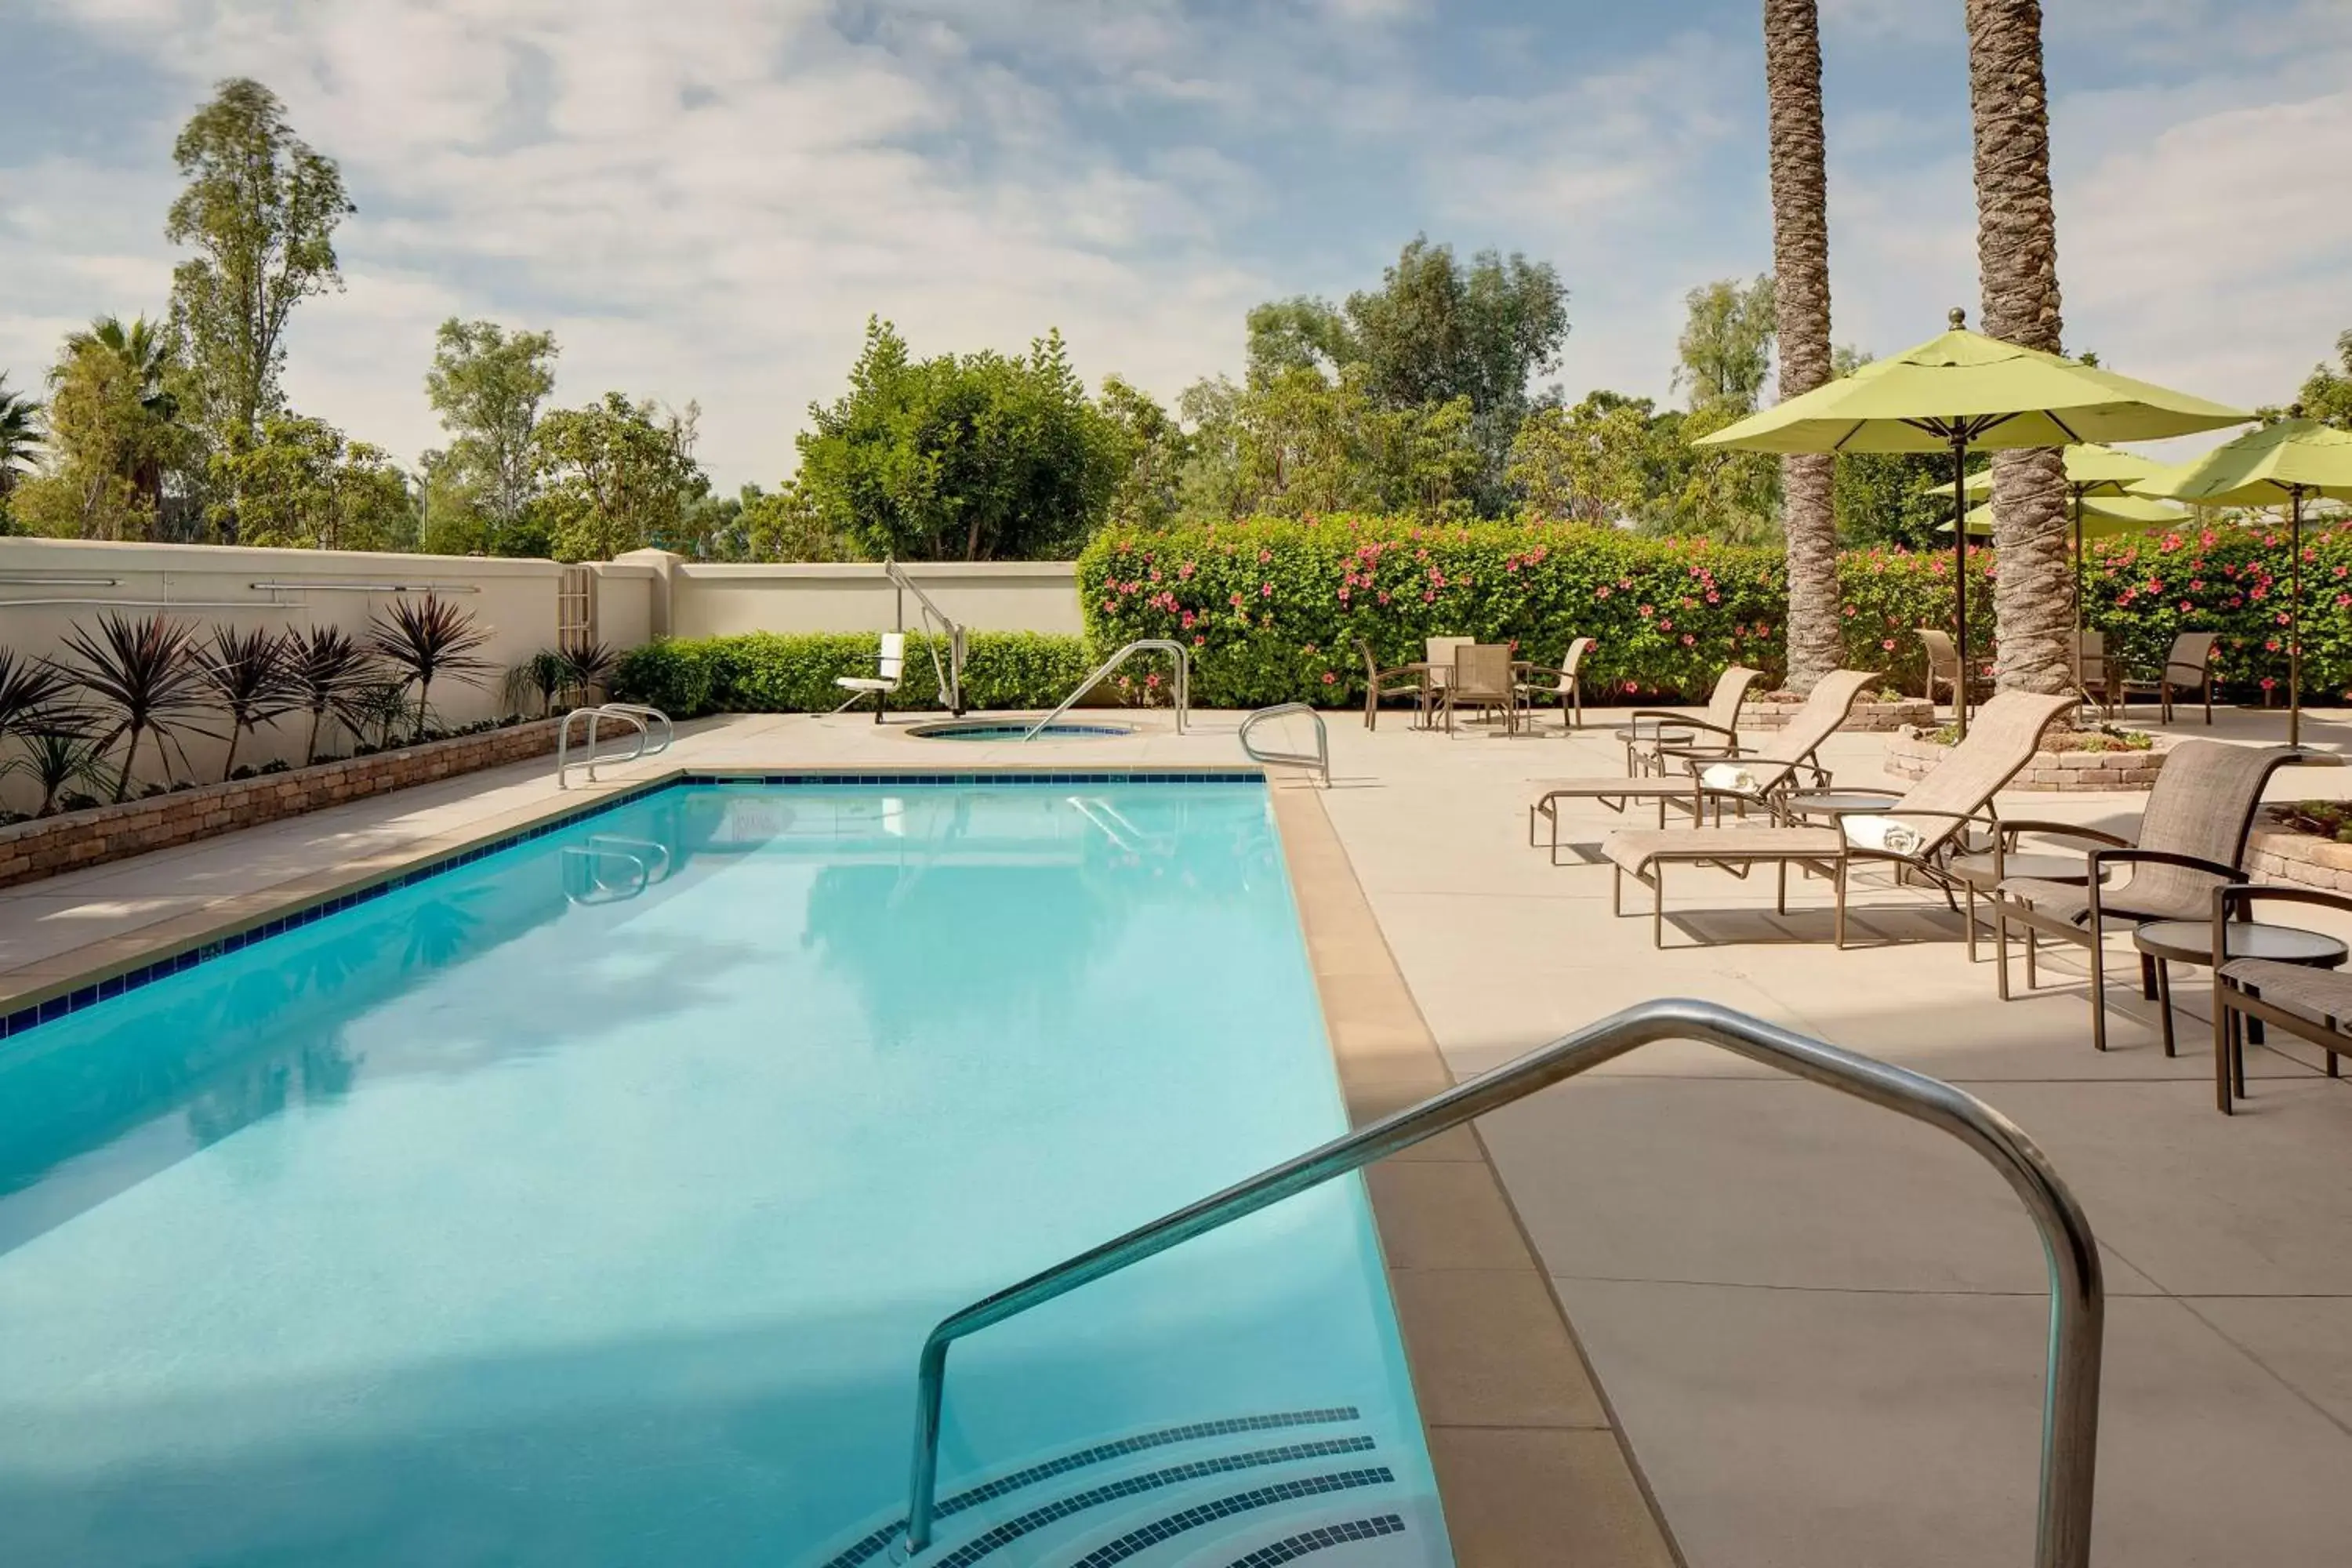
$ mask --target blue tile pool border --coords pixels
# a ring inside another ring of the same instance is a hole
[[[0,1014],[0,1040],[12,1038],[31,1029],[398,890],[466,867],[489,856],[673,789],[751,784],[801,787],[1046,787],[1079,784],[1265,784],[1265,774],[1256,770],[1145,769],[1054,772],[1039,770],[876,771],[812,770],[770,771],[698,769],[653,780],[383,875],[355,888],[276,912],[235,931],[215,935],[135,966],[68,982],[54,993]]]

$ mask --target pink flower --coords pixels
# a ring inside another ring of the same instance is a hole
[[[1638,605],[1638,613],[1645,618],[1651,616],[1654,614],[1654,607],[1647,603]]]
[[[1258,563],[1263,565],[1271,562],[1271,553],[1269,550],[1261,549],[1258,557]]]
[[[1262,584],[1261,594],[1262,598],[1270,598],[1274,591],[1274,585],[1269,582]]]
[[[1433,602],[1436,595],[1433,591],[1424,591],[1421,595],[1422,601],[1425,604]]]
[[[1891,651],[1895,649],[1896,646],[1895,638],[1886,638],[1882,640],[1881,646],[1883,650]]]
[[[1160,685],[1160,678],[1159,674],[1155,672],[1147,675],[1145,681],[1146,689],[1155,689]]]
[[[1116,600],[1107,596],[1102,603],[1102,609],[1107,612],[1116,611]]]
[[[1191,561],[1186,561],[1180,565],[1178,574],[1181,580],[1189,580],[1196,572],[1196,563]]]
[[[1377,595],[1377,601],[1380,605],[1388,605],[1391,601],[1391,595],[1385,591],[1380,591]]]
[[[2266,691],[2273,689],[2277,683],[2274,678],[2265,677],[2260,682],[2261,689]]]
[[[1719,602],[1719,593],[1711,589],[1705,595],[1706,603],[1715,604]]]
[[[1612,591],[1610,586],[1603,584],[1596,590],[1596,600],[1606,600],[1611,595]]]
[[[1674,624],[1670,618],[1661,617],[1658,622],[1659,628],[1663,631],[1671,631]]]
[[[2277,639],[2273,638],[2266,641],[2265,646],[2266,650],[2272,652],[2279,651],[2281,645]]]
[[[1244,596],[1237,591],[1229,595],[1229,604],[1235,608],[1240,608],[1244,603]]]
[[[1349,601],[1350,595],[1350,589],[1344,585],[1337,590],[1337,595],[1339,602],[1344,604]]]
[[[1322,675],[1321,679],[1324,685],[1328,686],[1335,684],[1338,678],[1334,672],[1327,670]]]
[[[1638,683],[1629,679],[1623,684],[1623,691],[1629,694],[1636,693],[1639,689]]]
[[[1198,647],[1205,646],[1205,637],[1202,635],[1196,635],[1192,640],[1192,646]]]
[[[1681,643],[1686,647],[1695,646],[1696,639],[1694,635],[1686,633],[1681,637]]]

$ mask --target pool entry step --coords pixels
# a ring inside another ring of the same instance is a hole
[[[1171,1568],[1178,1563],[1254,1568],[1306,1561],[1314,1568],[1442,1568],[1450,1562],[1433,1497],[1403,1482],[1386,1461],[1383,1441],[1354,1406],[1336,1405],[1156,1427],[1037,1460],[941,1497],[932,1544],[911,1562],[919,1568]],[[851,1568],[907,1563],[904,1516],[872,1519],[853,1541],[803,1560],[808,1568]]]

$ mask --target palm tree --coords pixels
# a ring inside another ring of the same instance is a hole
[[[2063,351],[2039,0],[1966,0],[1979,231],[1982,330],[1990,335],[2053,354]],[[2065,690],[2070,683],[2072,619],[2063,454],[2055,448],[1997,453],[1993,464],[1994,543],[2000,563],[1994,592],[2000,688],[2051,692]]]
[[[27,395],[8,392],[5,373],[0,373],[0,506],[4,506],[21,472],[31,468],[45,435],[40,423],[41,405]]]
[[[434,679],[446,675],[477,686],[492,665],[473,652],[489,640],[469,613],[429,592],[422,600],[397,599],[384,615],[371,619],[370,644],[373,652],[404,674],[405,683],[417,687],[417,707],[413,738],[421,740],[429,718],[429,688]]]
[[[172,426],[178,417],[177,401],[167,386],[173,353],[169,336],[142,315],[126,325],[118,316],[107,315],[94,319],[89,330],[70,333],[65,342],[68,354],[101,350],[114,356],[125,369],[143,411],[157,428]],[[160,440],[142,440],[132,471],[124,476],[149,502],[157,519],[163,517],[164,465]]]
[[[1817,0],[1763,0],[1763,21],[1774,241],[1775,307],[1780,396],[1784,399],[1810,391],[1832,377],[1832,360],[1824,123]],[[1787,685],[1801,694],[1844,661],[1833,498],[1834,456],[1790,453],[1783,458],[1784,532],[1789,582]]]
[[[158,614],[138,621],[104,612],[97,637],[77,623],[63,640],[74,661],[63,667],[70,679],[116,721],[98,740],[101,752],[126,737],[128,742],[112,798],[119,803],[127,796],[142,739],[151,730],[166,753],[178,747],[181,731],[212,734],[189,720],[207,708],[205,679],[194,658],[195,626]]]
[[[288,669],[284,640],[277,634],[259,628],[241,633],[225,626],[215,626],[208,648],[198,647],[192,655],[196,668],[216,704],[229,715],[232,726],[222,773],[224,783],[233,774],[239,742],[244,732],[297,710],[302,702]]]
[[[287,634],[284,651],[285,665],[297,710],[308,711],[310,719],[304,766],[316,763],[322,723],[331,714],[355,736],[361,735],[367,713],[363,692],[378,677],[373,656],[339,627],[321,626]]]

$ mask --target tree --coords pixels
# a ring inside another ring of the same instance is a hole
[[[88,331],[70,333],[65,342],[68,355],[104,353],[118,361],[148,428],[127,457],[132,467],[124,474],[158,520],[163,511],[165,467],[175,457],[184,458],[186,443],[178,439],[178,399],[169,386],[178,367],[168,333],[142,316],[126,325],[114,314],[95,319]]]
[[[1832,375],[1825,137],[1817,0],[1765,0],[1762,10],[1768,110],[1768,148],[1774,221],[1774,308],[1781,400],[1796,396],[1823,384]],[[1787,556],[1790,602],[1785,617],[1789,689],[1804,693],[1842,662],[1843,638],[1837,571],[1839,459],[1827,454],[1787,454],[1781,458],[1782,528]]]
[[[215,451],[211,461],[215,495],[242,497],[237,521],[239,542],[256,546],[400,552],[416,547],[418,528],[415,505],[407,479],[381,449],[364,442],[347,441],[341,431],[321,420],[285,413],[267,416],[253,444],[239,451]]]
[[[187,434],[171,418],[172,404],[163,386],[159,338],[142,321],[126,329],[115,318],[102,318],[89,331],[70,334],[49,376],[51,395],[47,412],[48,462],[42,475],[19,486],[11,507],[19,523],[34,533],[60,537],[120,541],[154,537],[163,471],[184,458]]]
[[[894,326],[872,318],[848,393],[831,405],[811,405],[811,428],[796,437],[802,460],[798,484],[829,527],[868,554],[916,559],[1048,559],[1073,553],[1104,520],[1119,482],[1125,441],[1118,424],[1089,401],[1056,331],[1033,342],[1028,355],[1008,356],[988,351],[916,361]]]
[[[689,402],[684,414],[661,414],[650,400],[634,404],[619,392],[607,392],[601,401],[578,409],[556,410],[540,421],[533,442],[538,462],[549,481],[534,508],[543,520],[551,552],[559,561],[606,560],[631,550],[678,542],[688,505],[709,491],[708,478],[693,457],[698,406]]]
[[[554,388],[553,363],[561,350],[551,332],[513,331],[488,321],[463,322],[452,317],[436,329],[435,357],[426,376],[427,397],[453,438],[445,457],[453,467],[446,479],[463,487],[470,507],[479,514],[493,549],[500,535],[521,527],[539,487],[540,470],[534,439],[540,405]]]
[[[1551,265],[1481,250],[1465,268],[1450,247],[1416,236],[1384,273],[1381,289],[1350,294],[1343,308],[1305,296],[1262,305],[1248,315],[1251,385],[1268,384],[1293,371],[1312,371],[1335,383],[1348,366],[1361,366],[1356,388],[1372,406],[1393,414],[1466,401],[1470,440],[1482,459],[1471,490],[1480,509],[1498,512],[1507,498],[1503,479],[1513,439],[1531,405],[1530,379],[1557,366],[1568,331],[1567,291]]]
[[[23,474],[33,468],[36,453],[45,438],[41,421],[42,405],[26,395],[8,392],[5,373],[0,373],[0,527],[5,527],[9,498]]]
[[[2062,321],[2039,0],[1966,0],[1983,329],[1990,336],[2051,353],[2062,353]],[[2074,614],[2063,452],[2045,448],[1997,453],[1993,464],[1994,541],[2000,564],[1994,593],[2000,689],[2061,692],[2071,683]]]
[[[1175,518],[1180,504],[1182,473],[1191,445],[1181,424],[1153,398],[1115,374],[1105,378],[1097,404],[1122,437],[1121,474],[1108,509],[1111,521],[1124,525],[1147,528],[1164,527]]]
[[[2315,365],[2310,376],[2304,382],[2298,397],[2306,416],[2342,429],[2352,429],[2352,331],[2347,331],[2336,339],[2336,347],[2340,371],[2323,363]],[[5,396],[0,396],[0,407],[5,407]]]
[[[746,559],[765,562],[835,562],[857,559],[851,542],[829,526],[821,510],[794,480],[787,479],[773,492],[754,484],[744,485],[740,493]]]
[[[1572,407],[1545,406],[1525,419],[1515,439],[1507,478],[1534,510],[1544,516],[1604,525],[1637,524],[1662,487],[1661,455],[1654,422],[1657,412],[1652,401],[1598,389]]]
[[[215,97],[188,121],[173,145],[174,162],[187,184],[168,212],[166,237],[197,253],[173,269],[173,322],[184,347],[195,416],[213,447],[239,451],[257,438],[261,417],[283,405],[279,384],[289,318],[301,300],[342,285],[331,236],[341,218],[353,211],[336,164],[294,135],[278,97],[256,81],[235,78],[219,84]],[[236,497],[226,502],[225,538],[235,539]]]
[[[1687,388],[1692,411],[1725,410],[1736,418],[1754,412],[1769,373],[1775,340],[1775,284],[1771,275],[1760,275],[1744,289],[1736,280],[1719,280],[1696,288],[1685,296],[1686,321],[1677,343],[1678,365],[1674,378],[1676,388]]]

